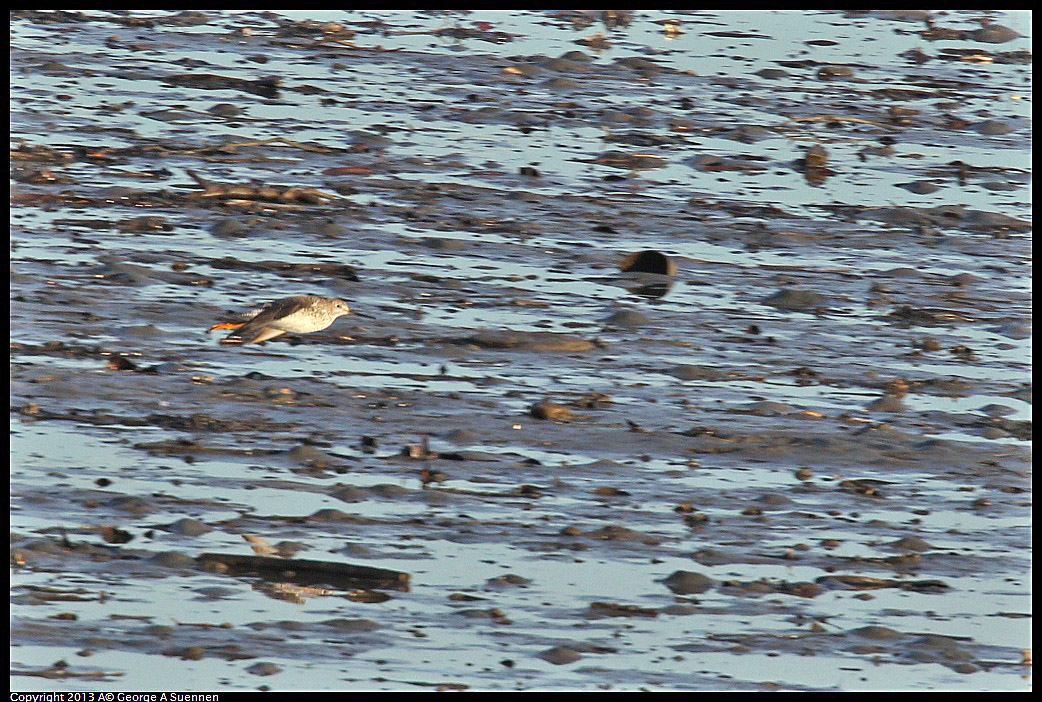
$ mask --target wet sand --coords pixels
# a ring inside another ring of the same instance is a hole
[[[511,14],[335,13],[336,22],[258,13],[16,11],[12,16],[12,690],[729,690],[1028,689],[1030,682],[1030,121],[1030,54],[1015,15],[873,13]],[[322,331],[247,347],[222,347],[205,329],[256,303],[302,293],[346,299],[355,312]]]

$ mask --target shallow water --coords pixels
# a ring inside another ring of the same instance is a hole
[[[347,12],[17,12],[12,17],[12,690],[736,690],[1028,690],[1030,633],[1030,38],[980,42],[983,18],[1029,35],[1028,14],[947,12],[924,21],[888,12],[478,13]],[[306,292],[347,298],[356,312],[322,332],[246,347],[221,346],[207,327],[267,300]],[[208,568],[201,554],[265,555],[372,566],[409,573],[408,589],[300,582]],[[640,250],[661,250],[678,265],[668,290],[639,292],[617,263]],[[305,198],[206,197],[188,169],[217,184],[299,186]],[[662,580],[679,571],[710,577],[705,586],[672,591]],[[828,150],[823,170],[800,162],[815,143]],[[557,422],[533,416],[540,400],[559,405]],[[783,290],[815,293],[783,304],[769,298]],[[897,185],[924,181],[939,188],[921,196]],[[763,128],[754,141],[737,140],[741,126]]]

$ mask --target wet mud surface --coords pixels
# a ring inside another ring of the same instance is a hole
[[[12,175],[11,323],[12,689],[683,690],[1027,689],[1030,684],[1030,55],[1024,14],[810,13],[263,13],[16,11],[12,16]],[[355,312],[322,331],[244,347],[221,346],[207,327],[270,300],[303,293],[347,299]]]

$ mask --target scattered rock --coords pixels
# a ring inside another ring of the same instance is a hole
[[[666,578],[660,581],[675,594],[681,595],[696,594],[704,592],[712,588],[717,584],[716,581],[700,573],[678,570]]]
[[[558,646],[543,651],[536,656],[555,665],[563,665],[573,663],[581,659],[582,655],[576,651],[570,648],[562,646]]]
[[[531,406],[530,410],[530,414],[537,419],[564,422],[569,422],[574,418],[574,414],[570,408],[562,405],[554,404],[547,400],[543,400]]]
[[[827,298],[816,291],[785,288],[762,300],[762,304],[768,305],[781,309],[797,311],[811,311],[827,305]]]

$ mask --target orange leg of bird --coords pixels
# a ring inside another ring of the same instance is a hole
[[[212,332],[216,330],[222,330],[226,329],[231,330],[238,329],[244,326],[246,323],[222,323],[212,326],[207,332]]]

